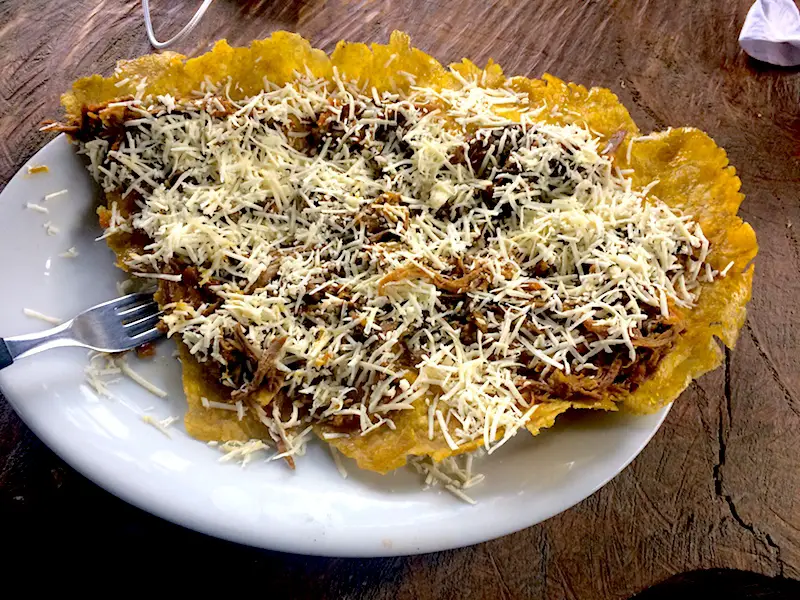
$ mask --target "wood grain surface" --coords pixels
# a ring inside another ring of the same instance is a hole
[[[286,597],[403,599],[412,598],[627,598],[673,575],[699,569],[739,569],[790,579],[800,578],[800,323],[800,164],[800,73],[752,62],[738,48],[737,37],[751,0],[530,0],[259,1],[217,0],[197,30],[174,49],[190,55],[207,50],[218,37],[240,45],[279,29],[297,31],[328,51],[338,39],[385,42],[393,28],[407,31],[417,45],[446,63],[467,56],[480,63],[492,56],[511,74],[538,76],[547,71],[562,78],[614,90],[644,131],[690,125],[708,131],[728,152],[741,177],[747,198],[740,212],[756,229],[761,247],[749,317],[738,344],[721,368],[695,383],[679,398],[661,430],[633,464],[604,488],[574,508],[538,526],[470,548],[407,558],[371,560],[318,559],[264,552],[220,542],[167,523],[127,505],[87,481],[49,452],[0,399],[0,507],[6,544],[14,544],[21,560],[68,553],[79,544],[95,549],[95,560],[131,561],[146,553],[148,565],[185,560],[200,567],[216,556],[235,566],[237,577],[293,591]],[[77,76],[110,72],[116,61],[149,52],[139,0],[2,0],[0,10],[0,185],[4,183],[50,137],[36,131],[41,120],[58,115],[58,97]],[[162,39],[178,29],[200,2],[185,0],[153,0],[154,18]]]

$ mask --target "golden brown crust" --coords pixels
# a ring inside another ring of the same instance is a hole
[[[267,428],[248,412],[240,421],[236,412],[212,408],[203,407],[202,397],[211,402],[228,402],[229,392],[208,381],[203,375],[203,366],[190,354],[188,349],[181,341],[177,341],[183,372],[183,383],[187,401],[187,409],[184,419],[184,424],[188,434],[201,441],[246,441],[250,439],[269,439]]]
[[[723,150],[706,134],[695,129],[683,128],[652,135],[652,139],[635,142],[631,154],[631,163],[622,166],[634,168],[633,179],[635,185],[642,186],[655,180],[660,181],[653,189],[653,194],[670,206],[679,208],[699,222],[713,249],[709,261],[714,269],[723,270],[732,262],[726,277],[705,284],[696,306],[686,314],[685,330],[667,356],[663,359],[654,375],[624,401],[626,407],[636,412],[652,412],[677,398],[692,380],[718,366],[724,355],[717,339],[732,349],[746,317],[745,307],[751,296],[753,272],[752,262],[758,250],[755,233],[750,225],[742,221],[736,214],[744,197],[739,191],[741,183]]]
[[[621,400],[624,407],[636,412],[652,412],[674,400],[693,379],[718,366],[723,356],[717,340],[732,348],[745,317],[745,306],[750,297],[753,269],[749,264],[758,250],[753,229],[735,215],[743,198],[739,191],[740,183],[725,154],[705,133],[692,129],[672,130],[633,142],[640,132],[624,107],[610,90],[585,88],[547,75],[537,80],[520,77],[506,78],[500,66],[490,61],[483,70],[467,60],[450,66],[461,76],[480,77],[485,86],[507,85],[528,94],[530,105],[551,107],[541,114],[545,121],[585,125],[605,138],[619,143],[616,161],[621,168],[634,168],[633,183],[638,189],[658,179],[652,193],[671,206],[680,208],[700,222],[713,250],[710,263],[720,271],[733,261],[727,277],[705,285],[696,308],[687,314],[684,331],[648,381]],[[295,72],[310,70],[315,76],[331,78],[335,68],[342,76],[382,90],[402,90],[410,86],[408,76],[399,76],[400,71],[411,74],[418,86],[458,88],[459,79],[426,53],[412,47],[407,35],[395,32],[386,46],[340,42],[330,57],[296,34],[277,32],[267,39],[253,42],[249,48],[231,48],[224,40],[217,43],[211,52],[190,60],[173,53],[147,56],[120,64],[116,74],[106,79],[97,75],[80,80],[61,98],[69,118],[79,118],[83,105],[98,104],[136,92],[137,84],[148,94],[168,94],[184,97],[207,80],[215,84],[231,80],[229,92],[234,99],[260,92],[264,78],[280,85],[292,80]],[[418,401],[415,410],[395,415],[396,431],[384,427],[369,435],[329,441],[342,453],[355,459],[361,467],[385,473],[404,464],[408,455],[428,456],[437,461],[454,454],[440,436],[429,441],[425,399]],[[190,434],[200,439],[235,440],[267,436],[263,425],[252,420],[237,421],[235,413],[202,408],[200,396],[213,400],[223,396],[202,378],[202,367],[179,342],[184,370],[184,385],[189,405],[185,423]],[[571,407],[616,410],[618,398],[605,398],[594,403],[548,402],[536,410],[526,428],[533,434],[552,425],[557,416]]]
[[[441,435],[436,435],[432,441],[428,436],[427,404],[423,400],[415,402],[415,410],[404,411],[391,415],[396,427],[394,431],[385,426],[375,432],[362,436],[355,434],[347,438],[337,438],[326,441],[343,454],[355,460],[360,468],[382,473],[386,473],[404,465],[408,456],[427,456],[436,461],[452,456],[475,450],[482,445],[483,439],[461,446],[454,452],[447,444]],[[318,426],[315,431],[324,440],[323,434],[332,430],[324,426]]]

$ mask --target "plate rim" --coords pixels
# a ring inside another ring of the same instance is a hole
[[[347,547],[339,545],[336,550],[329,549],[327,545],[316,549],[314,542],[294,542],[282,537],[260,536],[256,527],[251,535],[234,527],[228,527],[194,508],[170,498],[164,500],[144,489],[140,490],[114,474],[98,460],[93,460],[91,454],[79,451],[78,445],[70,442],[70,436],[43,435],[44,424],[27,404],[0,381],[0,391],[25,425],[62,460],[100,488],[143,511],[185,528],[218,538],[252,547],[321,557],[376,557],[405,556],[460,548],[496,539],[536,525],[568,510],[594,494],[622,472],[637,458],[659,430],[670,411],[672,402],[653,415],[655,421],[625,458],[614,466],[594,484],[579,492],[569,493],[565,501],[544,511],[541,517],[518,516],[514,519],[507,519],[487,532],[485,528],[469,532],[454,540],[438,543],[427,537],[416,545],[369,547],[364,543],[351,543]],[[0,197],[5,196],[10,183],[22,175],[26,165],[31,164],[42,152],[51,151],[56,144],[70,144],[60,151],[75,151],[63,133],[38,149],[6,183]]]
[[[576,499],[563,508],[557,508],[539,520],[520,527],[515,524],[486,536],[478,534],[462,542],[434,546],[424,546],[398,551],[386,546],[380,551],[365,552],[357,549],[341,552],[316,551],[303,544],[286,544],[279,540],[259,538],[243,535],[235,529],[213,525],[202,517],[195,519],[181,517],[173,512],[178,506],[170,508],[168,503],[146,503],[144,494],[138,496],[124,485],[112,485],[109,478],[105,480],[97,476],[98,470],[77,453],[73,453],[60,442],[55,442],[39,434],[38,425],[32,425],[19,411],[1,385],[0,390],[19,417],[43,443],[61,459],[84,477],[105,491],[144,512],[179,526],[201,534],[259,549],[283,552],[306,556],[330,558],[379,558],[409,556],[460,549],[498,539],[538,525],[573,508],[596,493],[624,471],[642,452],[662,426],[673,405],[669,404],[661,409],[657,423],[636,450],[615,473],[607,477],[584,496]]]

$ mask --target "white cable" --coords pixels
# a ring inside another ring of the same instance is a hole
[[[194,29],[201,19],[213,0],[203,0],[202,4],[195,13],[191,19],[178,33],[168,40],[164,42],[160,42],[156,39],[151,18],[149,4],[149,0],[142,0],[142,6],[144,14],[146,31],[150,42],[152,46],[158,49],[163,49],[178,41],[183,37]]]

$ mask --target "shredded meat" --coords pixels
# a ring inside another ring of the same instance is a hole
[[[276,441],[276,448],[279,453],[283,453],[287,451],[286,445],[281,438]],[[291,454],[283,457],[291,470],[296,470],[295,462]]]
[[[466,142],[466,146],[458,147],[450,160],[451,164],[457,164],[461,163],[468,164],[475,174],[482,175],[493,167],[504,168],[513,151],[519,148],[525,136],[522,126],[518,125],[510,125],[505,127],[495,128],[488,130],[480,130]],[[498,152],[487,158],[487,154],[493,146]]]
[[[152,358],[155,354],[155,345],[151,342],[147,342],[135,348],[136,355],[140,358]]]
[[[280,268],[280,260],[273,260],[267,267],[246,289],[243,293],[247,295],[251,294],[267,285],[278,275]]]
[[[330,107],[323,110],[311,130],[312,146],[318,148],[323,146],[327,140],[331,140],[340,144],[347,142],[356,145],[363,143],[364,130],[353,131],[348,139],[344,141],[344,135],[360,117],[364,108],[353,104],[353,114],[351,114],[351,104],[342,105],[335,101],[330,103]]]
[[[238,343],[238,345],[245,353],[254,365],[258,365],[261,359],[261,353],[255,349],[247,338],[241,325],[234,328],[234,334]]]
[[[405,230],[408,226],[410,215],[408,207],[401,205],[401,197],[395,193],[387,192],[379,196],[372,202],[362,207],[354,219],[354,224],[363,225],[372,242],[381,241],[388,237],[396,237],[397,224],[401,222],[401,229]]]
[[[610,155],[614,155],[624,140],[628,132],[624,129],[620,129],[613,134],[611,136],[606,147],[602,150],[601,154]]]
[[[430,272],[415,264],[409,264],[392,271],[386,274],[378,283],[378,294],[385,294],[386,286],[396,282],[419,277],[428,276]]]
[[[156,299],[161,305],[177,302],[186,302],[197,310],[204,304],[215,306],[219,302],[219,298],[209,286],[219,282],[213,280],[201,285],[201,278],[198,270],[195,266],[186,267],[174,261],[167,270],[167,274],[181,274],[181,281],[159,280],[159,288]]]
[[[531,401],[546,401],[555,399],[578,402],[588,402],[616,396],[634,391],[655,372],[661,359],[672,348],[683,328],[682,324],[673,317],[655,321],[648,333],[639,335],[632,339],[633,345],[637,347],[636,360],[629,362],[619,355],[605,355],[596,360],[597,370],[567,374],[559,370],[552,370],[543,377],[541,363],[537,370],[523,371],[523,377],[517,382],[518,390]],[[589,320],[583,322],[582,326],[587,333],[602,338],[607,335],[607,328],[595,325]]]
[[[655,333],[645,337],[637,337],[632,339],[631,342],[635,347],[648,348],[654,349],[672,345],[679,332],[677,331],[675,327],[670,327],[662,333]]]
[[[465,321],[461,328],[460,337],[463,344],[472,344],[478,342],[478,332],[486,333],[488,330],[488,325],[484,316],[478,312],[472,311],[466,316]]]
[[[237,108],[228,98],[216,97],[213,102],[209,102],[207,108],[210,115],[215,118],[224,118],[236,112]]]
[[[448,278],[436,272],[432,281],[440,289],[456,294],[461,294],[471,290],[486,289],[492,278],[492,274],[488,265],[482,264],[470,270],[469,270],[462,276],[458,278]]]
[[[618,376],[623,365],[623,361],[620,357],[616,357],[608,367],[600,371],[596,377],[598,388],[602,390],[607,388],[612,385]]]
[[[262,383],[266,380],[268,390],[275,391],[283,384],[283,376],[277,370],[275,363],[280,352],[287,340],[287,336],[283,336],[272,341],[258,358],[256,370],[250,382],[232,393],[231,397],[234,401],[246,398],[262,387]],[[254,351],[251,347],[250,351]]]
[[[596,324],[594,320],[590,318],[591,319],[587,319],[581,323],[581,327],[587,331],[592,333],[596,335],[601,338],[607,337],[609,326],[600,325]]]
[[[346,415],[335,415],[326,422],[332,427],[341,432],[347,432],[352,433],[360,430],[360,418],[356,415],[344,414]]]
[[[597,378],[584,376],[579,374],[566,374],[561,371],[554,371],[547,380],[548,390],[551,395],[555,398],[563,399],[586,400],[601,400],[603,396],[602,391],[599,387],[599,382]]]
[[[491,272],[488,265],[480,265],[458,278],[449,278],[439,273],[412,263],[389,272],[381,279],[378,285],[379,294],[384,294],[387,285],[400,281],[417,278],[425,278],[442,290],[455,294],[462,294],[471,290],[485,289],[491,279]]]
[[[664,319],[655,311],[631,340],[637,350],[635,360],[629,362],[624,352],[604,353],[592,360],[597,369],[569,373],[547,368],[530,354],[523,354],[535,368],[521,369],[516,387],[531,401],[565,400],[576,402],[592,402],[634,391],[656,370],[661,359],[672,348],[683,329],[678,318]],[[211,359],[204,362],[205,377],[211,380],[224,380],[231,388],[230,401],[246,400],[261,389],[278,392],[285,380],[275,364],[288,338],[278,337],[262,348],[255,347],[240,324],[220,338],[217,350],[227,364]],[[359,104],[330,104],[314,120],[293,122],[286,130],[305,135],[291,137],[296,148],[314,155],[326,144],[349,145],[354,152],[363,149],[368,136],[393,152],[413,154],[401,135],[407,119],[401,112],[378,113],[378,119],[393,122],[368,130],[362,126],[352,130],[364,109]],[[441,302],[450,306],[465,304],[463,311],[451,317],[465,344],[476,344],[479,334],[490,330],[487,317],[501,313],[501,309],[489,307],[477,313],[465,301],[464,294],[489,288],[494,273],[490,266],[477,261],[465,266],[459,259],[442,272],[413,262],[387,272],[378,283],[378,292],[383,295],[392,283],[422,278],[443,291]],[[520,124],[479,130],[451,155],[449,163],[466,167],[487,180],[485,188],[477,192],[488,207],[495,208],[504,219],[510,206],[500,206],[501,198],[494,198],[494,188],[504,176],[513,175],[529,179],[542,176],[525,172],[514,153],[524,146],[529,148],[536,143]],[[376,247],[388,248],[399,244],[397,232],[407,230],[413,210],[397,193],[385,192],[361,207],[352,222],[362,228]],[[84,107],[79,117],[67,124],[49,123],[47,129],[69,133],[82,141],[107,139],[111,149],[118,149],[125,134],[125,121],[140,117],[126,106],[112,106],[107,103]],[[167,274],[181,274],[181,282],[159,280],[158,300],[162,305],[182,301],[209,315],[222,307],[222,301],[211,288],[215,282],[203,282],[198,268],[173,261],[164,268]],[[549,192],[571,194],[582,171],[569,147],[562,158],[548,161]],[[278,276],[281,262],[277,256],[292,249],[277,249],[266,269],[252,282],[238,281],[247,295],[265,287]],[[332,284],[302,298],[305,310],[321,301],[327,293],[350,300],[350,292]],[[359,415],[336,415],[325,420],[325,424],[345,433],[360,430]],[[609,328],[589,319],[580,324],[581,333],[589,340],[607,338]],[[213,118],[223,118],[236,109],[227,99],[216,99],[220,103],[206,108]],[[542,278],[552,275],[555,269],[545,261],[527,265],[529,276]],[[615,155],[628,132],[620,129],[611,136],[602,154]],[[130,194],[118,202],[118,209],[125,218],[137,210],[135,195]],[[407,350],[399,362],[413,368],[421,359],[409,350],[405,340],[398,341]],[[377,152],[368,163],[379,174],[385,166]],[[102,227],[109,227],[111,211],[103,207],[99,212]],[[522,284],[522,289],[531,293],[544,287],[534,280]],[[360,342],[367,337],[362,326],[354,328],[351,334]],[[274,401],[279,409],[286,410],[286,396],[280,392]],[[352,402],[363,397],[366,390],[352,390]],[[537,334],[543,333],[528,321],[521,326]],[[352,316],[358,314],[354,302],[345,306]],[[279,453],[287,450],[284,440],[276,440]],[[294,470],[294,458],[285,456],[287,464]],[[384,332],[389,333],[392,323],[383,323]],[[443,214],[452,208],[446,204],[440,210]],[[179,173],[165,183],[172,186]],[[140,348],[143,355],[152,351],[148,348]],[[504,276],[511,278],[508,264]],[[438,107],[422,107],[424,112]]]
[[[336,414],[325,418],[324,424],[339,433],[353,434],[361,431],[361,417],[357,414]],[[343,406],[348,407],[359,402],[367,393],[361,386],[357,386],[349,391],[345,396],[346,400]]]
[[[132,100],[134,96],[126,96],[111,101],[82,107],[80,116],[67,123],[56,123],[48,120],[42,124],[49,131],[68,133],[81,141],[86,142],[96,139],[116,139],[124,134],[124,125],[126,121],[140,117],[138,113],[132,110],[127,106],[108,106],[114,104]]]

